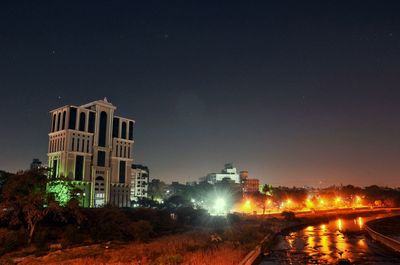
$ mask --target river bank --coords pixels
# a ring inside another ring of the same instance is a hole
[[[325,220],[316,221],[311,224],[304,220],[302,225],[298,226],[289,227],[276,235],[272,243],[267,250],[267,255],[264,255],[258,262],[263,265],[282,264],[337,264],[346,260],[356,264],[397,264],[400,260],[398,255],[370,239],[364,229],[365,222],[386,216],[400,213],[397,211],[382,211],[378,212],[374,211],[369,213],[358,213],[343,215],[333,215],[327,216]]]
[[[400,253],[400,215],[388,217],[376,220],[369,221],[366,225],[366,229],[370,236],[375,240],[397,252]]]
[[[400,208],[367,209],[351,209],[329,210],[317,212],[303,212],[296,214],[297,217],[293,220],[280,222],[276,230],[270,234],[266,235],[264,239],[250,252],[245,257],[239,264],[245,265],[256,264],[260,262],[264,255],[268,255],[271,251],[275,240],[277,236],[304,228],[310,226],[322,224],[338,218],[342,218],[365,217],[383,214],[387,214],[400,213]],[[276,217],[278,215],[272,215]]]

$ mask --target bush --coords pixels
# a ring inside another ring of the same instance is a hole
[[[140,221],[134,222],[130,225],[131,231],[131,235],[134,239],[142,241],[146,241],[150,239],[150,238],[153,234],[153,228],[149,221],[141,220]]]
[[[26,244],[27,240],[27,237],[25,232],[24,229],[15,230],[11,230],[3,228],[1,229],[0,230],[0,256],[4,254],[17,249],[22,246]]]
[[[83,242],[84,238],[83,234],[77,226],[71,225],[67,225],[63,234],[62,233],[61,243],[63,247],[65,247],[76,244],[79,244]]]
[[[48,230],[45,228],[41,229],[38,229],[34,235],[33,239],[33,243],[40,249],[45,249],[47,246],[48,239],[49,235]]]
[[[120,209],[108,208],[104,208],[102,209],[96,209],[91,212],[91,219],[89,225],[90,233],[92,238],[96,241],[103,241],[116,240],[120,241],[132,239],[130,237],[131,233],[129,232],[130,228],[131,221],[127,217]]]
[[[295,213],[290,211],[284,211],[280,214],[284,217],[284,219],[288,221],[292,221],[296,219],[295,217]]]

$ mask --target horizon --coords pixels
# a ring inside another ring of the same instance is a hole
[[[2,101],[0,115],[3,125],[0,131],[0,169],[12,172],[27,168],[34,157],[45,163],[51,122],[49,111],[64,105],[80,105],[106,97],[117,107],[116,114],[135,120],[133,153],[134,163],[149,166],[151,178],[184,183],[221,170],[227,161],[241,170],[248,170],[250,177],[275,186],[327,186],[344,183],[362,187],[373,185],[400,187],[400,170],[398,163],[400,156],[400,91],[398,87],[400,80],[400,4],[395,2],[361,1],[334,3],[307,2],[236,4],[228,1],[219,3],[183,3],[175,6],[158,0],[156,5],[149,3],[127,3],[122,1],[73,4],[46,2],[19,4],[9,1],[0,12],[0,61]]]

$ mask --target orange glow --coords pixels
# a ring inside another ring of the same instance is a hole
[[[343,227],[343,223],[341,219],[338,219],[337,222],[337,227],[339,231],[342,231]]]
[[[325,194],[321,195],[317,193],[308,195],[303,201],[297,200],[293,197],[287,197],[284,199],[278,200],[272,197],[267,197],[261,202],[256,198],[249,196],[245,197],[235,207],[234,211],[250,214],[256,213],[260,214],[265,213],[271,214],[272,213],[277,213],[285,211],[314,211],[350,208],[357,208],[366,207],[363,203],[366,199],[361,195],[355,195],[341,196],[338,194],[333,196]]]
[[[362,217],[358,217],[357,222],[360,229],[360,231],[363,227],[363,221]]]

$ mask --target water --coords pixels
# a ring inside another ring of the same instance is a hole
[[[261,265],[284,264],[337,264],[340,259],[348,259],[354,264],[400,264],[400,255],[387,249],[383,246],[373,241],[364,230],[364,224],[369,220],[377,218],[382,216],[377,215],[372,217],[358,217],[350,219],[338,219],[319,225],[313,226],[309,226],[303,229],[278,236],[275,241],[274,247],[271,249],[271,253],[262,260]]]

